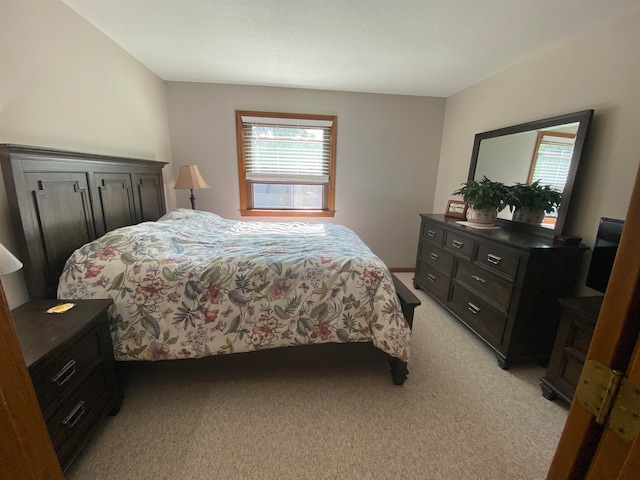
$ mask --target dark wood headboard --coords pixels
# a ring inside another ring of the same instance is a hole
[[[72,152],[36,147],[6,144],[0,144],[0,159],[12,221],[13,231],[19,246],[20,259],[24,264],[24,274],[30,298],[55,298],[59,277],[66,261],[74,250],[116,228],[157,219],[165,213],[165,204],[162,173],[165,162]]]

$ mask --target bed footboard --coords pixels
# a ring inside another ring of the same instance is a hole
[[[421,304],[420,300],[394,275],[392,274],[394,284],[401,306],[403,313],[408,324],[412,329],[415,308]],[[391,357],[389,364],[391,368],[391,373],[394,384],[401,385],[405,382],[409,373],[408,368],[408,364],[396,358]]]

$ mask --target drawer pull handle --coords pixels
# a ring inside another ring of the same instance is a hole
[[[432,238],[436,236],[436,232],[432,230],[428,230],[427,235]]]
[[[480,308],[472,303],[470,302],[468,302],[468,310],[472,312],[474,315],[479,313],[480,312]]]
[[[62,424],[67,426],[71,428],[81,419],[85,412],[84,406],[85,402],[84,401],[80,401],[63,421]]]
[[[484,279],[474,274],[475,275],[471,275],[471,278],[483,284],[487,283],[486,282]]]
[[[434,282],[436,279],[436,277],[432,274],[428,274],[427,277],[429,281]]]
[[[437,254],[433,253],[431,253],[430,256],[431,259],[435,261],[437,261],[439,257]]]
[[[64,384],[70,379],[71,379],[76,372],[75,368],[76,360],[71,360],[52,378],[52,382],[56,383],[58,386],[62,386]]]
[[[452,243],[453,247],[458,248],[456,249],[460,249],[463,247],[464,243],[464,242],[457,240],[453,240]]]
[[[488,255],[487,253],[487,261],[492,264],[497,265],[502,261],[502,258],[493,254],[489,253]]]

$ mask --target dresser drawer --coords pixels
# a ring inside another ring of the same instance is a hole
[[[438,246],[442,246],[444,235],[444,228],[430,224],[423,221],[421,225],[421,230],[420,237]]]
[[[424,241],[421,241],[420,246],[420,258],[446,274],[450,276],[452,271],[454,258],[452,254]]]
[[[416,271],[416,277],[420,285],[440,300],[446,302],[449,298],[450,277],[435,269],[428,263],[421,260],[417,262]]]
[[[512,295],[513,285],[509,282],[495,275],[468,262],[463,261],[459,261],[456,270],[455,278],[466,285],[471,289],[483,295],[500,307],[506,312],[509,307]]]
[[[507,276],[512,279],[515,279],[517,272],[520,259],[519,255],[515,254],[493,246],[485,244],[479,244],[478,249],[477,256],[475,261],[479,264],[490,268]]]
[[[444,248],[466,259],[471,260],[473,254],[475,243],[472,238],[464,236],[452,231],[446,231],[445,233]]]
[[[101,357],[101,350],[99,332],[97,327],[91,330],[75,343],[51,360],[33,379],[34,388],[42,410],[46,418],[49,413],[49,409],[67,392],[75,387],[83,376],[90,370]]]
[[[480,297],[467,290],[454,282],[452,282],[452,308],[469,326],[475,330],[479,330],[485,340],[494,347],[498,348],[502,344],[506,323],[506,315],[493,307],[487,302]]]

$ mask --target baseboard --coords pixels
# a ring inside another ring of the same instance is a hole
[[[400,273],[411,272],[409,273],[415,272],[415,268],[411,267],[392,267],[394,268],[389,268],[390,271],[396,273]]]

